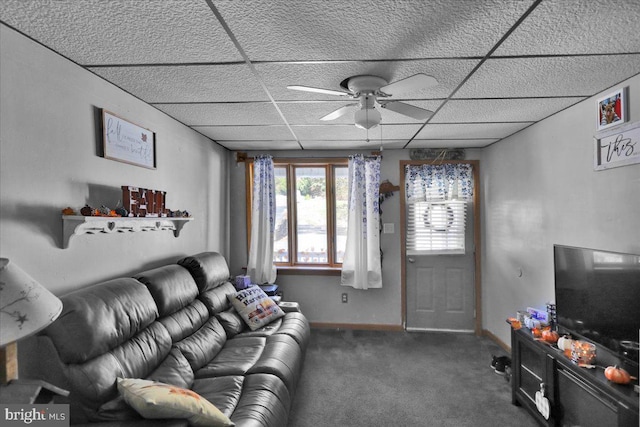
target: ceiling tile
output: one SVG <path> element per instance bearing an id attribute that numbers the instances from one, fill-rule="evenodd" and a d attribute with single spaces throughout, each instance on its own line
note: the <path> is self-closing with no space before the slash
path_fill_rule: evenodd
<path id="1" fill-rule="evenodd" d="M 403 139 L 407 140 L 413 136 L 421 125 L 390 125 L 379 126 L 370 129 L 368 133 L 363 129 L 358 128 L 354 125 L 330 125 L 308 126 L 291 126 L 300 141 L 315 140 L 340 140 L 344 141 L 353 140 L 366 140 L 367 138 L 371 140 L 392 139 Z"/>
<path id="2" fill-rule="evenodd" d="M 417 99 L 431 99 L 446 98 L 476 65 L 480 60 L 417 60 L 413 61 L 340 62 L 334 63 L 282 63 L 256 64 L 256 68 L 271 94 L 277 101 L 288 100 L 330 100 L 343 99 L 337 96 L 318 94 L 287 89 L 287 85 L 299 85 L 338 90 L 342 90 L 340 84 L 344 79 L 358 75 L 373 75 L 381 77 L 389 82 L 393 82 L 419 73 L 423 73 L 435 77 L 439 85 L 412 93 L 406 98 Z"/>
<path id="3" fill-rule="evenodd" d="M 304 140 L 300 142 L 305 149 L 313 149 L 324 150 L 328 149 L 333 150 L 361 150 L 359 149 L 379 151 L 382 142 L 378 140 L 371 140 L 368 142 L 365 140 L 309 140 L 310 141 Z M 406 139 L 402 140 L 386 140 L 382 141 L 383 149 L 401 149 L 406 143 Z"/>
<path id="4" fill-rule="evenodd" d="M 241 56 L 207 5 L 205 1 L 165 0 L 161 1 L 147 0 L 84 0 L 80 2 L 73 0 L 44 1 L 40 0 L 2 0 L 0 8 L 0 19 L 65 56 L 82 65 L 199 62 L 242 61 Z"/>
<path id="5" fill-rule="evenodd" d="M 454 98 L 469 98 L 473 97 L 488 98 L 516 97 L 565 96 L 590 96 L 616 84 L 638 73 L 640 69 L 640 53 L 631 55 L 603 56 L 549 57 L 489 59 L 479 68 L 456 94 Z"/>
<path id="6" fill-rule="evenodd" d="M 287 140 L 277 141 L 258 140 L 254 141 L 222 140 L 217 142 L 224 147 L 230 150 L 235 151 L 264 150 L 298 150 L 302 147 L 295 141 L 291 141 Z"/>
<path id="7" fill-rule="evenodd" d="M 535 98 L 501 99 L 453 100 L 448 101 L 441 110 L 435 114 L 429 123 L 496 122 L 515 122 L 522 121 L 531 122 L 543 119 L 584 99 L 575 97 L 567 98 Z"/>
<path id="8" fill-rule="evenodd" d="M 134 95 L 149 103 L 182 102 L 214 102 L 237 101 L 267 101 L 268 97 L 256 79 L 245 64 L 241 64 L 231 65 L 168 66 L 89 68 L 94 72 Z"/>
<path id="9" fill-rule="evenodd" d="M 428 123 L 415 138 L 420 139 L 467 139 L 490 138 L 503 138 L 512 134 L 530 125 L 532 123 L 473 123 L 451 124 L 434 124 Z"/>
<path id="10" fill-rule="evenodd" d="M 640 17 L 640 3 L 636 0 L 599 0 L 595 1 L 573 0 L 544 0 L 536 8 L 496 51 L 494 55 L 520 55 L 524 53 L 532 55 L 547 54 L 623 53 L 638 53 L 640 46 L 640 33 L 637 28 Z"/>
<path id="11" fill-rule="evenodd" d="M 500 139 L 463 139 L 459 140 L 451 139 L 435 139 L 431 140 L 421 139 L 413 139 L 406 148 L 412 149 L 410 148 L 478 148 L 485 147 L 499 140 Z"/>
<path id="12" fill-rule="evenodd" d="M 262 102 L 258 103 L 214 103 L 192 104 L 154 104 L 154 106 L 187 125 L 266 125 L 283 124 L 282 119 L 271 102 Z"/>
<path id="13" fill-rule="evenodd" d="M 345 0 L 338 2 L 315 0 L 276 2 L 267 0 L 245 2 L 219 0 L 214 3 L 252 61 L 292 61 L 296 60 L 425 58 L 463 56 L 484 56 L 529 6 L 530 2 L 511 0 L 498 2 L 494 0 L 456 1 L 444 0 L 414 1 Z"/>
<path id="14" fill-rule="evenodd" d="M 193 126 L 194 129 L 206 136 L 214 140 L 225 140 L 272 141 L 281 141 L 292 140 L 293 136 L 286 126 L 282 125 L 280 126 Z"/>

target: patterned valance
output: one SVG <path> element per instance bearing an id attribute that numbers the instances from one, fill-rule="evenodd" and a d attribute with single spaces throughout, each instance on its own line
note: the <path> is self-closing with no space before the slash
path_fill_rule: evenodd
<path id="1" fill-rule="evenodd" d="M 473 170 L 471 164 L 461 163 L 455 163 L 453 164 L 441 164 L 407 165 L 405 169 L 405 180 L 406 200 L 410 203 L 422 201 L 470 200 L 473 195 Z"/>

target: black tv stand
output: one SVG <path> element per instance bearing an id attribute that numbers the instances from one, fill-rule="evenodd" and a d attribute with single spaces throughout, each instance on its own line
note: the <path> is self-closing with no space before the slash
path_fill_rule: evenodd
<path id="1" fill-rule="evenodd" d="M 511 331 L 512 359 L 512 403 L 526 408 L 539 423 L 545 426 L 588 426 L 635 427 L 639 426 L 639 398 L 632 385 L 618 385 L 607 380 L 604 375 L 604 367 L 598 366 L 593 369 L 586 369 L 577 366 L 556 347 L 542 341 L 534 339 L 528 328 Z M 548 420 L 539 412 L 535 402 L 536 394 L 541 388 L 544 383 L 545 397 L 549 400 L 550 411 Z M 598 348 L 598 352 L 605 351 Z"/>

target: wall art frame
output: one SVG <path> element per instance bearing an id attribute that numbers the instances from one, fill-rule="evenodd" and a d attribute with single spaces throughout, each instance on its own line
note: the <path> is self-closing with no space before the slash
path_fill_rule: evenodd
<path id="1" fill-rule="evenodd" d="M 640 164 L 640 122 L 635 122 L 611 129 L 598 133 L 594 137 L 594 170 L 599 171 L 624 166 L 636 164 Z"/>
<path id="2" fill-rule="evenodd" d="M 623 124 L 628 121 L 627 114 L 627 103 L 626 88 L 620 88 L 605 95 L 597 100 L 597 107 L 596 116 L 597 120 L 596 127 L 597 131 L 601 131 L 609 128 Z"/>
<path id="3" fill-rule="evenodd" d="M 129 121 L 109 111 L 102 109 L 102 156 L 105 158 L 130 164 L 150 169 L 156 169 L 156 136 L 154 132 Z"/>

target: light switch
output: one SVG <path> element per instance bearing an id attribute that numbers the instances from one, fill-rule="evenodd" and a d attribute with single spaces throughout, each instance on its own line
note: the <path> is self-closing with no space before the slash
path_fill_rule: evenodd
<path id="1" fill-rule="evenodd" d="M 386 234 L 394 234 L 395 232 L 395 228 L 394 223 L 384 223 L 383 226 L 383 233 Z"/>

